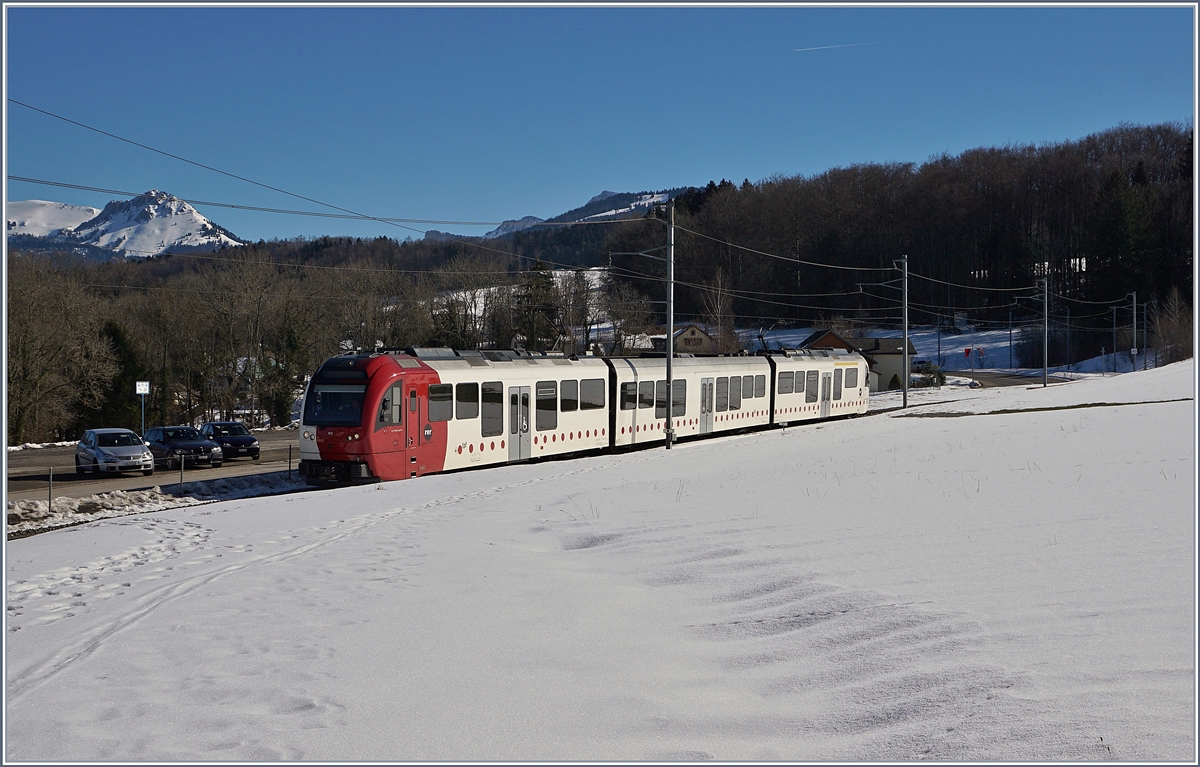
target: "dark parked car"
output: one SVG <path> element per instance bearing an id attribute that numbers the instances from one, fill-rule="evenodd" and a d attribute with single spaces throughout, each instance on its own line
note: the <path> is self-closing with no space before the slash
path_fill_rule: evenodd
<path id="1" fill-rule="evenodd" d="M 136 433 L 127 429 L 117 428 L 87 430 L 76 447 L 75 462 L 76 474 L 83 474 L 89 470 L 94 473 L 119 473 L 125 471 L 140 471 L 147 476 L 152 475 L 154 470 L 154 462 L 151 454 Z"/>
<path id="2" fill-rule="evenodd" d="M 201 434 L 205 437 L 221 446 L 224 459 L 247 456 L 255 460 L 260 459 L 260 448 L 258 440 L 254 437 L 243 423 L 235 421 L 228 422 L 211 422 L 203 424 L 200 428 Z"/>
<path id="3" fill-rule="evenodd" d="M 145 433 L 145 442 L 153 455 L 155 463 L 169 469 L 179 468 L 181 460 L 185 467 L 195 465 L 209 465 L 215 468 L 221 465 L 224 459 L 221 447 L 216 443 L 207 439 L 196 429 L 190 426 L 155 427 Z"/>

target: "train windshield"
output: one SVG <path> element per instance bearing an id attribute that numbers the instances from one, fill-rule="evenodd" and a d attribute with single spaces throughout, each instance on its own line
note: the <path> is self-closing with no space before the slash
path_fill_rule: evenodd
<path id="1" fill-rule="evenodd" d="M 308 425 L 321 426 L 361 426 L 366 385 L 328 384 L 312 384 L 305 400 L 304 413 L 304 423 Z"/>

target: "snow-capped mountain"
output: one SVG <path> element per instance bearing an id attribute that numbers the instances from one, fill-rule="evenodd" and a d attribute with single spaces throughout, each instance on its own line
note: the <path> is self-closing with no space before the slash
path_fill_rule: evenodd
<path id="1" fill-rule="evenodd" d="M 6 235 L 25 235 L 39 237 L 49 236 L 65 228 L 72 228 L 96 216 L 102 211 L 92 207 L 70 205 L 56 202 L 37 200 L 8 202 L 6 209 Z"/>
<path id="2" fill-rule="evenodd" d="M 110 202 L 99 214 L 69 229 L 61 230 L 56 237 L 70 243 L 92 245 L 110 249 L 127 256 L 154 256 L 169 252 L 187 252 L 215 250 L 223 246 L 235 246 L 243 244 L 235 235 L 208 220 L 188 203 L 162 191 L 152 190 L 130 200 Z"/>
<path id="3" fill-rule="evenodd" d="M 507 235 L 530 227 L 543 222 L 543 219 L 533 216 L 526 216 L 517 220 L 506 220 L 502 222 L 500 226 L 484 235 L 483 239 L 493 239 Z"/>

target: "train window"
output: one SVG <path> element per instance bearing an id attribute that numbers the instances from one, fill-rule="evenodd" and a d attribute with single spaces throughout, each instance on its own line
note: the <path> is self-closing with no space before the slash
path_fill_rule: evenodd
<path id="1" fill-rule="evenodd" d="M 563 412 L 572 412 L 578 410 L 579 399 L 578 395 L 579 387 L 579 382 L 576 380 L 561 380 L 560 403 L 560 410 Z"/>
<path id="2" fill-rule="evenodd" d="M 472 419 L 478 417 L 479 411 L 479 384 L 473 382 L 456 384 L 456 419 Z"/>
<path id="3" fill-rule="evenodd" d="M 742 376 L 742 389 L 741 393 L 743 399 L 750 399 L 754 397 L 754 376 Z"/>
<path id="4" fill-rule="evenodd" d="M 535 421 L 536 429 L 540 431 L 556 429 L 558 409 L 557 381 L 538 381 L 536 385 L 536 414 Z"/>
<path id="5" fill-rule="evenodd" d="M 806 403 L 816 402 L 818 398 L 818 371 L 807 371 L 805 399 Z"/>
<path id="6" fill-rule="evenodd" d="M 646 409 L 654 406 L 654 390 L 655 386 L 653 381 L 642 381 L 639 385 L 639 390 L 638 405 L 639 409 Z"/>
<path id="7" fill-rule="evenodd" d="M 795 380 L 794 393 L 803 393 L 805 390 L 805 375 L 803 371 L 796 371 Z"/>
<path id="8" fill-rule="evenodd" d="M 742 396 L 742 377 L 738 376 L 731 376 L 729 384 L 729 410 L 736 410 L 740 409 Z"/>
<path id="9" fill-rule="evenodd" d="M 366 385 L 349 385 L 316 383 L 311 386 L 305 401 L 304 423 L 316 426 L 358 426 L 363 423 Z"/>
<path id="10" fill-rule="evenodd" d="M 485 437 L 498 436 L 503 433 L 503 382 L 484 382 L 481 387 L 482 403 L 481 435 Z"/>
<path id="11" fill-rule="evenodd" d="M 517 390 L 510 392 L 510 434 L 516 434 L 518 425 L 520 419 L 519 410 L 519 396 Z"/>
<path id="12" fill-rule="evenodd" d="M 655 383 L 655 418 L 667 418 L 667 389 L 665 380 L 660 380 Z"/>
<path id="13" fill-rule="evenodd" d="M 585 379 L 580 382 L 580 410 L 601 409 L 605 408 L 605 379 Z"/>
<path id="14" fill-rule="evenodd" d="M 842 395 L 843 368 L 836 368 L 834 372 L 833 381 L 833 400 L 840 400 Z"/>
<path id="15" fill-rule="evenodd" d="M 620 406 L 622 410 L 632 410 L 637 408 L 637 390 L 638 386 L 637 382 L 626 382 L 621 384 L 621 404 Z"/>
<path id="16" fill-rule="evenodd" d="M 672 398 L 671 413 L 672 417 L 678 417 L 686 415 L 686 379 L 672 379 Z"/>
<path id="17" fill-rule="evenodd" d="M 790 371 L 785 371 L 778 374 L 777 394 L 789 394 L 793 392 L 794 382 L 794 372 Z"/>
<path id="18" fill-rule="evenodd" d="M 766 396 L 766 375 L 758 375 L 754 377 L 754 396 L 757 398 Z"/>
<path id="19" fill-rule="evenodd" d="M 428 388 L 428 420 L 432 422 L 449 421 L 453 414 L 453 384 L 431 384 Z"/>
<path id="20" fill-rule="evenodd" d="M 714 410 L 716 412 L 725 412 L 728 408 L 729 386 L 729 379 L 726 377 L 720 377 L 716 379 L 716 384 Z"/>
<path id="21" fill-rule="evenodd" d="M 858 384 L 858 377 L 859 371 L 857 367 L 853 368 L 847 368 L 845 372 L 845 379 L 844 384 L 847 389 L 857 388 Z"/>
<path id="22" fill-rule="evenodd" d="M 381 401 L 376 424 L 376 431 L 389 425 L 401 423 L 402 410 L 402 388 L 398 385 L 392 387 L 387 391 Z"/>

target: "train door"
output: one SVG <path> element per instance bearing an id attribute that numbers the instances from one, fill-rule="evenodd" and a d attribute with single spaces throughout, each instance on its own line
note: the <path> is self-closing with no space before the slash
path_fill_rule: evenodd
<path id="1" fill-rule="evenodd" d="M 820 401 L 820 418 L 829 418 L 831 411 L 831 399 L 832 379 L 833 377 L 831 373 L 822 373 L 821 378 Z"/>
<path id="2" fill-rule="evenodd" d="M 712 432 L 713 416 L 714 388 L 714 378 L 702 378 L 701 383 L 700 406 L 700 434 L 708 434 Z"/>
<path id="3" fill-rule="evenodd" d="M 423 429 L 427 426 L 422 416 L 421 398 L 417 387 L 414 383 L 407 389 L 406 438 L 409 462 L 407 468 L 407 476 L 414 477 L 418 475 L 419 469 L 418 456 L 424 452 L 420 449 L 424 441 Z"/>
<path id="4" fill-rule="evenodd" d="M 515 461 L 528 460 L 531 456 L 530 409 L 531 387 L 509 387 L 509 461 Z"/>
<path id="5" fill-rule="evenodd" d="M 409 476 L 407 438 L 404 415 L 406 404 L 402 381 L 397 380 L 384 392 L 376 417 L 376 421 L 371 442 L 371 451 L 376 454 L 373 469 L 376 476 L 386 480 L 402 479 Z"/>

